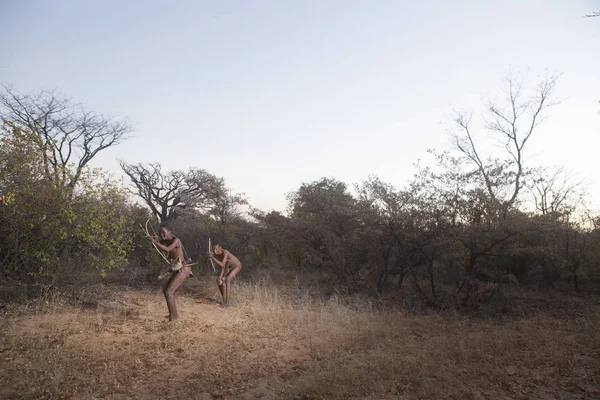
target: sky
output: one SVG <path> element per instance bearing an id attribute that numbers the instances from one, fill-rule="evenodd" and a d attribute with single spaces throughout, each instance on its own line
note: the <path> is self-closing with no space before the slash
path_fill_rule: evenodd
<path id="1" fill-rule="evenodd" d="M 136 127 L 131 139 L 99 153 L 91 164 L 123 177 L 117 159 L 132 163 L 160 162 L 165 170 L 201 168 L 225 179 L 232 191 L 245 193 L 252 205 L 264 210 L 285 210 L 285 194 L 322 177 L 333 177 L 352 185 L 375 175 L 400 189 L 406 185 L 415 171 L 414 162 L 431 163 L 427 149 L 451 150 L 449 135 L 456 128 L 452 118 L 456 109 L 472 112 L 477 122 L 485 99 L 500 100 L 507 74 L 518 76 L 533 85 L 545 74 L 561 74 L 553 97 L 561 102 L 549 111 L 549 118 L 536 130 L 526 151 L 528 165 L 561 165 L 589 182 L 588 190 L 596 203 L 600 200 L 600 177 L 597 163 L 600 140 L 600 18 L 581 18 L 600 9 L 599 0 L 411 1 L 293 0 L 231 1 L 0 0 L 0 81 L 22 92 L 55 89 L 100 113 L 129 120 Z M 490 143 L 488 134 L 476 124 L 476 136 L 488 155 L 502 150 Z"/>

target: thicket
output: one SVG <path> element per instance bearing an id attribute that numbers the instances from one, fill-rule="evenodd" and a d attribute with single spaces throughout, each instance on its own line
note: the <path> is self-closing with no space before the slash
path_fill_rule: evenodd
<path id="1" fill-rule="evenodd" d="M 112 270 L 120 271 L 127 284 L 150 283 L 163 266 L 143 236 L 139 224 L 169 222 L 183 242 L 199 273 L 210 273 L 204 260 L 209 236 L 242 258 L 247 271 L 280 271 L 301 277 L 316 273 L 327 286 L 341 292 L 381 296 L 409 291 L 431 306 L 476 306 L 492 299 L 510 285 L 527 290 L 550 289 L 597 293 L 600 281 L 600 219 L 585 206 L 585 182 L 576 180 L 563 169 L 526 165 L 526 147 L 547 114 L 556 80 L 547 76 L 529 92 L 523 82 L 508 78 L 505 102 L 487 103 L 483 129 L 496 137 L 504 149 L 485 156 L 479 141 L 483 134 L 467 114 L 457 114 L 453 134 L 454 148 L 444 152 L 430 151 L 437 162 L 430 167 L 416 166 L 413 179 L 401 190 L 374 176 L 352 187 L 331 177 L 304 184 L 289 194 L 286 212 L 267 212 L 250 207 L 244 196 L 227 187 L 225 180 L 195 166 L 186 171 L 163 171 L 160 163 L 120 164 L 132 184 L 127 190 L 101 171 L 89 168 L 89 162 L 97 153 L 124 140 L 131 129 L 128 124 L 89 111 L 51 92 L 23 95 L 5 87 L 0 98 L 0 140 L 0 273 L 7 279 L 27 288 L 45 288 L 67 284 L 82 285 Z M 146 205 L 136 205 L 135 198 Z"/>

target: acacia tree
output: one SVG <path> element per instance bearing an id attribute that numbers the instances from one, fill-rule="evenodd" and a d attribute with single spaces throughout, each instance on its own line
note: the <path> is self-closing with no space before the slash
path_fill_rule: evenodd
<path id="1" fill-rule="evenodd" d="M 72 193 L 85 167 L 100 151 L 120 143 L 132 131 L 132 127 L 126 122 L 107 117 L 87 109 L 82 105 L 58 94 L 54 91 L 42 91 L 36 94 L 22 94 L 5 85 L 0 92 L 0 117 L 14 126 L 33 134 L 37 152 L 41 158 L 45 179 L 68 189 Z"/>
<path id="2" fill-rule="evenodd" d="M 176 170 L 164 173 L 159 163 L 140 164 L 130 164 L 120 161 L 121 168 L 126 173 L 137 190 L 137 194 L 149 207 L 153 215 L 161 221 L 172 221 L 175 217 L 177 208 L 187 207 L 209 211 L 214 204 L 216 198 L 225 193 L 224 180 L 202 169 L 191 168 L 187 171 Z"/>

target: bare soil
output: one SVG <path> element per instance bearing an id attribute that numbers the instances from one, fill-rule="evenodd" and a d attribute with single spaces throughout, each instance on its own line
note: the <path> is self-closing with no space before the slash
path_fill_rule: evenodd
<path id="1" fill-rule="evenodd" d="M 237 284 L 233 289 L 232 307 L 220 309 L 216 288 L 208 282 L 197 279 L 184 283 L 185 288 L 176 294 L 181 318 L 176 324 L 167 322 L 165 301 L 159 289 L 148 291 L 116 291 L 109 300 L 69 305 L 57 303 L 33 310 L 30 306 L 6 307 L 0 326 L 0 399 L 372 399 L 600 399 L 600 306 L 592 304 L 574 316 L 536 315 L 506 321 L 474 319 L 456 315 L 412 315 L 393 309 L 379 309 L 364 301 L 353 301 L 333 296 L 327 300 L 316 300 L 300 292 L 286 293 L 267 282 Z"/>

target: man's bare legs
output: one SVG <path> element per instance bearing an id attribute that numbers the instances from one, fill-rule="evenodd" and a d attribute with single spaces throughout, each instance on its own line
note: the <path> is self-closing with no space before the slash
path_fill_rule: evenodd
<path id="1" fill-rule="evenodd" d="M 177 319 L 178 315 L 174 294 L 181 285 L 185 279 L 189 277 L 191 273 L 191 267 L 185 267 L 182 268 L 179 272 L 175 272 L 171 274 L 171 276 L 163 288 L 163 293 L 167 302 L 167 305 L 169 313 L 169 320 L 173 321 Z"/>
<path id="2" fill-rule="evenodd" d="M 224 301 L 223 305 L 224 307 L 228 307 L 229 306 L 230 294 L 230 288 L 232 279 L 236 276 L 239 271 L 241 270 L 242 266 L 241 264 L 236 265 L 231 271 L 229 271 L 225 277 L 225 281 L 223 285 L 219 286 L 223 295 Z M 221 288 L 224 287 L 224 290 L 222 289 Z"/>
<path id="3" fill-rule="evenodd" d="M 226 302 L 225 297 L 225 283 L 222 279 L 221 277 L 217 277 L 217 281 L 218 287 L 223 299 L 221 306 L 224 307 Z"/>

